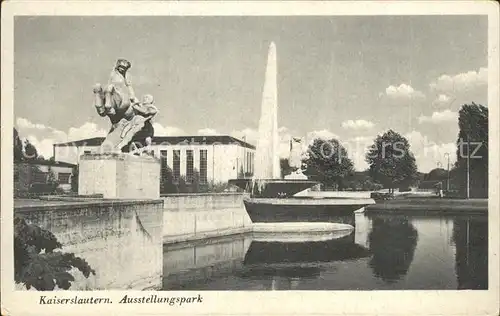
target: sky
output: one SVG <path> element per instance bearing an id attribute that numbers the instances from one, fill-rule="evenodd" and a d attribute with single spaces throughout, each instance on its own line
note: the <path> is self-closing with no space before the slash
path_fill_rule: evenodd
<path id="1" fill-rule="evenodd" d="M 93 105 L 92 87 L 98 82 L 105 84 L 116 59 L 125 58 L 131 61 L 130 75 L 137 95 L 152 94 L 160 111 L 154 119 L 155 136 L 229 134 L 256 144 L 257 132 L 268 49 L 271 42 L 276 43 L 278 76 L 278 121 L 281 141 L 280 154 L 286 157 L 290 137 L 302 137 L 309 141 L 315 137 L 336 138 L 344 144 L 357 170 L 368 168 L 364 158 L 365 148 L 371 144 L 376 135 L 392 129 L 408 138 L 420 172 L 427 172 L 440 165 L 446 167 L 448 152 L 453 163 L 455 159 L 458 111 L 463 104 L 473 102 L 487 106 L 487 16 L 370 16 L 216 17 L 53 17 L 16 17 L 14 52 L 14 106 L 15 124 L 22 138 L 28 138 L 46 158 L 52 156 L 52 144 L 97 136 L 105 136 L 110 126 L 109 119 L 98 116 Z"/>

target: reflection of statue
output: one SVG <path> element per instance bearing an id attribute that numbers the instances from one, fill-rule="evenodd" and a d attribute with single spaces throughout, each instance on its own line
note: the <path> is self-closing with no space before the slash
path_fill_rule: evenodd
<path id="1" fill-rule="evenodd" d="M 110 75 L 108 85 L 104 88 L 98 83 L 94 88 L 94 92 L 95 98 L 94 105 L 97 111 L 100 116 L 108 116 L 112 124 L 112 126 L 102 146 L 107 151 L 117 151 L 128 152 L 132 151 L 138 147 L 150 146 L 154 132 L 151 120 L 158 112 L 157 108 L 153 104 L 155 99 L 150 95 L 145 95 L 141 103 L 136 97 L 130 81 L 127 75 L 127 72 L 131 66 L 130 62 L 124 59 L 118 59 L 118 60 Z"/>
<path id="2" fill-rule="evenodd" d="M 374 218 L 372 224 L 372 230 L 369 235 L 369 239 L 370 251 L 374 254 L 369 264 L 373 271 L 374 275 L 389 283 L 394 283 L 407 273 L 410 265 L 413 259 L 414 252 L 418 241 L 418 232 L 408 220 L 397 218 L 386 219 L 380 218 Z"/>
<path id="3" fill-rule="evenodd" d="M 293 137 L 290 141 L 290 146 L 289 165 L 292 171 L 290 175 L 286 175 L 284 179 L 308 179 L 303 173 L 302 168 L 302 148 L 301 139 Z"/>

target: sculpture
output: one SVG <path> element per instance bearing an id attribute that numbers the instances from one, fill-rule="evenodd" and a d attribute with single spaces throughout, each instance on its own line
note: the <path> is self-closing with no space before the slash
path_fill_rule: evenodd
<path id="1" fill-rule="evenodd" d="M 144 95 L 141 102 L 136 97 L 129 78 L 127 76 L 127 71 L 131 68 L 131 64 L 128 60 L 122 59 L 118 59 L 110 75 L 107 86 L 103 88 L 100 84 L 96 84 L 93 90 L 95 96 L 94 105 L 98 114 L 103 117 L 108 116 L 112 125 L 105 140 L 101 146 L 101 150 L 109 152 L 127 152 L 131 153 L 150 152 L 150 147 L 154 133 L 154 129 L 151 123 L 151 119 L 158 113 L 158 109 L 154 105 L 154 98 L 150 95 Z"/>
<path id="2" fill-rule="evenodd" d="M 289 165 L 292 170 L 291 174 L 285 175 L 285 179 L 308 179 L 303 173 L 302 166 L 302 139 L 294 137 L 290 140 L 290 146 Z"/>

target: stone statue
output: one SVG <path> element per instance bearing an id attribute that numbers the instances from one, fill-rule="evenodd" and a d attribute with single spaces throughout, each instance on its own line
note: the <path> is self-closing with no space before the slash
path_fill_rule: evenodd
<path id="1" fill-rule="evenodd" d="M 131 68 L 131 63 L 124 59 L 118 59 L 111 73 L 107 86 L 103 88 L 100 84 L 96 84 L 93 90 L 95 98 L 94 105 L 98 114 L 103 117 L 108 116 L 112 125 L 110 130 L 105 140 L 101 146 L 101 150 L 109 152 L 128 152 L 135 153 L 149 151 L 154 133 L 154 129 L 150 120 L 158 113 L 158 109 L 154 105 L 154 98 L 150 95 L 144 95 L 141 102 L 136 97 L 130 79 L 127 75 L 127 71 Z"/>
<path id="2" fill-rule="evenodd" d="M 289 165 L 292 170 L 291 174 L 285 176 L 285 179 L 307 179 L 307 176 L 304 175 L 302 169 L 302 139 L 294 137 L 290 141 L 290 146 Z"/>

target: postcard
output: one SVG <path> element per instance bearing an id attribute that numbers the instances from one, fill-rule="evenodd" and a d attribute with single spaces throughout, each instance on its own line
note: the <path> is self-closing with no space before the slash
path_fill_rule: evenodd
<path id="1" fill-rule="evenodd" d="M 499 6 L 496 2 L 456 1 L 87 1 L 9 1 L 2 3 L 1 124 L 2 128 L 1 295 L 2 315 L 290 315 L 497 315 L 499 311 L 498 247 L 499 203 Z"/>

